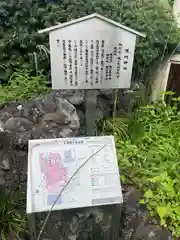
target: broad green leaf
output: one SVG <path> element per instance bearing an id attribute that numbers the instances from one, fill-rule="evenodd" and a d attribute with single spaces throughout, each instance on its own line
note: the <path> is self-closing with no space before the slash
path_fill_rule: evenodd
<path id="1" fill-rule="evenodd" d="M 164 206 L 158 206 L 157 208 L 157 212 L 161 220 L 163 220 L 166 215 L 166 207 Z"/>
<path id="2" fill-rule="evenodd" d="M 151 191 L 150 189 L 146 191 L 144 195 L 146 198 L 152 198 L 153 196 L 153 194 L 152 189 Z"/>

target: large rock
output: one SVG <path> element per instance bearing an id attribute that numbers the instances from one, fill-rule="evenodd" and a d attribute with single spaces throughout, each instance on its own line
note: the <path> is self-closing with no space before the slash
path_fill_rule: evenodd
<path id="1" fill-rule="evenodd" d="M 119 240 L 171 240 L 173 239 L 172 235 L 166 230 L 160 227 L 157 220 L 152 218 L 149 214 L 148 211 L 145 206 L 140 204 L 139 202 L 142 197 L 142 195 L 139 189 L 138 189 L 134 186 L 124 186 L 124 201 L 122 214 L 121 221 L 121 229 L 120 236 Z"/>
<path id="2" fill-rule="evenodd" d="M 114 239 L 112 240 L 118 240 L 120 235 L 120 222 L 122 206 L 118 205 L 111 205 L 107 206 L 103 206 L 77 209 L 68 210 L 53 212 L 52 213 L 44 231 L 41 239 L 51 239 L 56 240 L 54 239 L 65 240 L 92 240 L 96 239 L 101 240 L 107 239 L 106 240 Z M 41 214 L 36 218 L 38 228 L 40 228 L 43 223 Z"/>
<path id="3" fill-rule="evenodd" d="M 139 204 L 139 200 L 140 200 L 142 196 L 140 190 L 133 186 L 123 186 L 123 191 L 124 203 L 120 205 L 99 206 L 99 207 L 76 209 L 52 212 L 48 222 L 42 236 L 42 239 L 49 239 L 56 240 L 54 239 L 65 240 L 96 240 L 94 239 L 103 240 L 171 240 L 173 239 L 170 233 L 158 225 L 158 221 L 156 219 L 156 224 L 154 224 L 155 220 L 150 217 L 149 213 L 145 207 Z M 38 229 L 42 226 L 43 222 L 41 213 L 36 218 Z M 39 229 L 37 233 L 39 233 Z"/>
<path id="4" fill-rule="evenodd" d="M 25 161 L 25 166 L 27 166 L 27 155 L 28 139 L 38 139 L 42 138 L 45 139 L 49 138 L 70 137 L 76 136 L 79 132 L 80 124 L 79 118 L 76 112 L 76 108 L 68 101 L 65 99 L 60 98 L 58 94 L 52 94 L 52 93 L 27 102 L 18 101 L 20 102 L 11 102 L 0 111 L 0 185 L 5 184 L 9 184 L 8 179 L 11 175 L 14 179 L 11 184 L 20 184 L 21 180 L 26 181 L 26 168 L 19 174 L 18 168 L 19 166 L 18 160 L 22 158 L 18 156 L 19 151 L 22 152 L 24 151 L 25 159 L 22 161 Z M 24 162 L 22 165 L 24 166 Z M 10 173 L 9 175 L 8 170 Z"/>

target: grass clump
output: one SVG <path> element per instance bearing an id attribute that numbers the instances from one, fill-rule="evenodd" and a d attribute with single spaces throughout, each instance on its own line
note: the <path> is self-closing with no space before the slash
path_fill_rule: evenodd
<path id="1" fill-rule="evenodd" d="M 120 117 L 116 119 L 116 122 L 115 126 L 111 120 L 106 123 L 104 127 L 104 131 L 115 136 L 118 160 L 122 175 L 122 179 L 127 182 L 136 183 L 144 192 L 144 197 L 141 201 L 142 204 L 146 204 L 150 214 L 154 217 L 158 216 L 162 226 L 168 228 L 175 237 L 180 237 L 180 156 L 180 113 L 179 108 L 180 98 L 171 98 L 171 102 L 167 105 L 162 102 L 152 105 L 147 105 L 139 107 L 130 117 L 123 121 Z"/>
<path id="2" fill-rule="evenodd" d="M 25 210 L 25 197 L 21 194 L 18 192 L 13 192 L 7 193 L 4 189 L 0 189 L 0 239 L 4 240 L 9 239 L 17 239 L 17 240 L 21 239 L 21 236 L 27 232 L 27 228 L 26 223 L 27 225 Z"/>
<path id="3" fill-rule="evenodd" d="M 43 76 L 45 75 L 40 74 L 36 76 L 32 76 L 29 72 L 25 71 L 27 72 L 15 71 L 17 72 L 14 72 L 10 79 L 8 83 L 8 85 L 3 85 L 5 86 L 0 85 L 0 106 L 2 106 L 9 102 L 13 100 L 26 100 L 30 98 L 35 97 L 43 93 L 49 92 L 50 90 L 47 85 L 48 85 L 47 77 Z"/>

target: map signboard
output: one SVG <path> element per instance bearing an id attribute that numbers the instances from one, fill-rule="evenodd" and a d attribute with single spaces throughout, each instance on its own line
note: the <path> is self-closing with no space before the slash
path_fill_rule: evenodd
<path id="1" fill-rule="evenodd" d="M 46 211 L 51 209 L 55 201 L 57 201 L 52 210 L 68 209 L 92 206 L 104 205 L 122 203 L 122 194 L 118 167 L 114 142 L 114 137 L 110 136 L 103 136 L 101 137 L 66 138 L 64 139 L 51 139 L 31 140 L 29 141 L 28 162 L 28 173 L 27 196 L 27 213 L 32 213 Z M 59 197 L 59 194 L 62 190 L 62 193 Z"/>

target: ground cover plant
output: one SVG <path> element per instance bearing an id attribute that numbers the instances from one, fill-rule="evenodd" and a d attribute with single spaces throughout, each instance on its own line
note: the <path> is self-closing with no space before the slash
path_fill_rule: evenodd
<path id="1" fill-rule="evenodd" d="M 0 191 L 0 239 L 4 240 L 9 239 L 13 239 L 20 240 L 22 235 L 26 233 L 27 233 L 27 225 L 25 209 L 25 196 L 23 196 L 23 194 L 18 191 L 13 191 L 8 192 L 1 188 Z"/>
<path id="2" fill-rule="evenodd" d="M 180 153 L 180 112 L 179 110 L 180 98 L 173 98 L 172 93 L 169 93 L 171 101 L 166 105 L 163 101 L 153 105 L 147 105 L 141 106 L 132 113 L 127 118 L 118 117 L 112 120 L 106 120 L 104 123 L 104 132 L 110 134 L 114 134 L 116 142 L 116 147 L 118 160 L 122 175 L 122 180 L 127 183 L 132 183 L 138 185 L 142 190 L 144 194 L 144 198 L 141 200 L 141 204 L 146 204 L 150 214 L 154 217 L 159 217 L 160 224 L 164 227 L 168 228 L 176 237 L 180 237 Z"/>
<path id="3" fill-rule="evenodd" d="M 39 73 L 38 75 L 34 76 L 32 76 L 30 72 L 24 71 L 18 71 L 14 72 L 9 81 L 7 85 L 2 86 L 1 84 L 0 87 L 0 106 L 4 106 L 7 103 L 11 101 L 18 100 L 26 100 L 30 98 L 36 97 L 42 94 L 46 93 L 50 91 L 50 88 L 46 85 L 48 85 L 47 77 Z"/>

